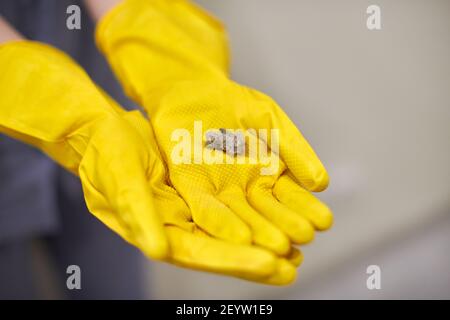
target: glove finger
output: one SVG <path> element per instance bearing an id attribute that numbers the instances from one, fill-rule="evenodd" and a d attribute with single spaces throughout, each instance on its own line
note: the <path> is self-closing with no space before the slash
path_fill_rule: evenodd
<path id="1" fill-rule="evenodd" d="M 193 234 L 176 227 L 168 226 L 166 230 L 170 243 L 171 253 L 169 261 L 177 265 L 193 269 L 230 275 L 241 277 L 257 277 L 261 278 L 270 276 L 275 272 L 277 265 L 277 259 L 273 254 L 263 249 L 246 245 L 236 244 L 223 241 L 202 235 Z"/>
<path id="2" fill-rule="evenodd" d="M 295 266 L 288 261 L 284 259 L 277 259 L 277 265 L 276 270 L 273 275 L 263 279 L 254 279 L 254 281 L 260 282 L 265 284 L 276 285 L 287 285 L 292 283 L 296 280 L 297 272 Z"/>
<path id="3" fill-rule="evenodd" d="M 140 135 L 125 123 L 118 121 L 107 122 L 98 129 L 94 138 L 90 141 L 80 166 L 80 176 L 82 180 L 88 180 L 106 199 L 116 214 L 130 230 L 140 249 L 148 256 L 157 259 L 163 259 L 168 254 L 168 244 L 161 220 L 154 207 L 151 191 L 147 183 L 145 166 L 151 155 L 133 146 L 140 141 Z"/>
<path id="4" fill-rule="evenodd" d="M 287 285 L 293 283 L 296 279 L 297 275 L 296 268 L 300 265 L 303 260 L 303 255 L 297 248 L 293 248 L 289 254 L 286 258 L 277 258 L 277 262 L 275 270 L 270 276 L 264 278 L 254 277 L 245 277 L 239 276 L 243 279 L 261 283 L 265 284 L 276 285 Z"/>
<path id="5" fill-rule="evenodd" d="M 286 235 L 279 229 L 267 220 L 251 207 L 243 195 L 239 195 L 233 194 L 234 195 L 221 196 L 220 199 L 249 226 L 252 232 L 253 242 L 274 252 L 279 255 L 286 255 L 290 249 L 290 242 Z"/>
<path id="6" fill-rule="evenodd" d="M 314 230 L 311 224 L 304 218 L 276 200 L 270 192 L 262 190 L 258 188 L 254 188 L 250 194 L 248 199 L 250 203 L 255 209 L 263 214 L 266 218 L 277 226 L 295 243 L 306 243 L 312 241 L 314 234 Z"/>
<path id="7" fill-rule="evenodd" d="M 80 170 L 80 176 L 82 184 L 83 193 L 88 210 L 98 219 L 104 224 L 112 230 L 118 234 L 126 241 L 136 246 L 137 244 L 128 226 L 121 220 L 119 215 L 113 213 L 114 211 L 110 204 L 105 197 L 86 177 L 84 172 Z"/>
<path id="8" fill-rule="evenodd" d="M 190 205 L 194 222 L 204 230 L 214 237 L 239 244 L 250 244 L 252 240 L 252 236 L 250 228 L 234 213 L 224 204 L 216 198 L 210 194 L 201 192 L 196 194 L 196 198 L 191 199 L 194 201 L 188 201 L 189 206 Z"/>
<path id="9" fill-rule="evenodd" d="M 280 156 L 294 176 L 307 190 L 314 191 L 322 191 L 328 186 L 329 178 L 327 173 L 323 165 L 312 148 L 294 124 L 285 113 L 272 98 L 260 92 L 251 89 L 247 91 L 254 97 L 249 101 L 252 101 L 252 110 L 268 110 L 259 116 L 249 117 L 245 118 L 251 128 L 260 128 L 263 123 L 266 128 L 279 130 L 268 135 L 266 140 L 272 150 L 276 151 L 279 147 L 279 152 Z"/>
<path id="10" fill-rule="evenodd" d="M 198 235 L 190 233 L 175 227 L 166 227 L 167 233 L 169 237 L 171 248 L 171 262 L 180 266 L 198 270 L 230 275 L 243 279 L 273 285 L 285 285 L 293 282 L 296 277 L 296 270 L 292 262 L 285 259 L 277 258 L 269 252 L 259 248 L 250 246 L 233 244 L 221 241 L 204 235 Z"/>
<path id="11" fill-rule="evenodd" d="M 293 265 L 297 267 L 300 266 L 303 261 L 304 257 L 302 252 L 298 249 L 294 247 L 292 247 L 290 252 L 287 256 L 286 259 Z"/>
<path id="12" fill-rule="evenodd" d="M 313 224 L 316 229 L 323 230 L 330 228 L 333 222 L 333 215 L 328 207 L 309 192 L 301 187 L 286 174 L 280 177 L 274 186 L 273 192 L 276 198 L 282 203 L 305 218 Z"/>
<path id="13" fill-rule="evenodd" d="M 280 155 L 283 160 L 296 179 L 308 190 L 317 192 L 325 190 L 329 183 L 329 178 L 326 170 L 312 148 L 294 124 L 284 112 L 277 106 L 276 107 L 278 112 L 276 112 L 279 124 L 280 136 Z"/>
<path id="14" fill-rule="evenodd" d="M 265 277 L 261 277 L 256 275 L 237 275 L 237 277 L 246 280 L 265 284 L 276 285 L 287 285 L 293 283 L 296 279 L 297 274 L 295 266 L 287 260 L 280 258 L 276 258 L 276 266 L 274 272 L 270 275 Z"/>
<path id="15" fill-rule="evenodd" d="M 119 213 L 123 215 L 126 219 L 131 228 L 136 235 L 137 241 L 141 244 L 141 248 L 147 256 L 156 259 L 162 259 L 168 254 L 168 245 L 165 233 L 163 228 L 163 224 L 162 220 L 155 209 L 151 191 L 144 177 L 139 177 L 131 176 L 127 179 L 134 179 L 133 183 L 129 185 L 125 185 L 119 188 L 118 209 Z"/>

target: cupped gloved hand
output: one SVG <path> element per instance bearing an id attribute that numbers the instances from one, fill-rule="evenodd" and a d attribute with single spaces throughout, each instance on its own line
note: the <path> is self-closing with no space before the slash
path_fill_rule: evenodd
<path id="1" fill-rule="evenodd" d="M 221 24 L 199 8 L 185 0 L 156 0 L 148 1 L 126 0 L 114 8 L 101 20 L 97 29 L 97 43 L 106 56 L 128 95 L 145 108 L 150 117 L 163 158 L 168 166 L 171 182 L 188 204 L 192 212 L 194 222 L 215 237 L 238 243 L 248 243 L 252 241 L 282 255 L 289 251 L 289 239 L 295 243 L 305 243 L 313 238 L 314 229 L 323 230 L 329 228 L 332 222 L 332 215 L 329 209 L 307 191 L 322 191 L 328 184 L 328 176 L 322 164 L 308 143 L 280 107 L 268 96 L 232 82 L 228 76 L 228 49 L 225 32 Z M 193 149 L 205 151 L 204 137 L 196 140 L 195 121 L 201 121 L 203 130 L 218 129 L 265 129 L 269 133 L 265 138 L 257 137 L 271 147 L 278 142 L 279 150 L 269 150 L 269 157 L 279 164 L 270 175 L 261 175 L 262 163 L 230 164 L 216 164 L 198 163 L 194 154 L 191 164 L 174 161 L 172 156 L 178 141 L 172 138 L 187 136 L 193 140 Z M 271 129 L 278 133 L 276 141 L 271 141 Z M 244 160 L 249 160 L 249 155 L 243 155 Z"/>
<path id="2" fill-rule="evenodd" d="M 175 190 L 167 183 L 167 172 L 162 161 L 153 162 L 151 173 L 148 177 L 148 182 L 154 198 L 155 207 L 162 217 L 169 240 L 170 252 L 165 261 L 184 267 L 199 270 L 229 275 L 253 281 L 275 285 L 284 285 L 293 282 L 296 276 L 295 266 L 299 265 L 303 258 L 301 252 L 293 248 L 288 254 L 286 258 L 279 258 L 271 252 L 248 244 L 237 244 L 232 241 L 226 241 L 213 237 L 192 221 L 191 213 L 187 205 Z M 139 131 L 146 142 L 147 148 L 159 156 L 155 138 L 147 120 L 137 111 L 123 113 L 123 118 Z M 84 190 L 89 193 L 96 190 Z"/>
<path id="3" fill-rule="evenodd" d="M 282 255 L 290 251 L 290 242 L 301 244 L 311 241 L 314 234 L 314 228 L 324 230 L 330 226 L 332 217 L 328 208 L 298 184 L 284 161 L 282 145 L 287 123 L 275 123 L 275 108 L 272 101 L 257 93 L 231 82 L 203 82 L 197 81 L 177 83 L 161 100 L 158 107 L 149 109 L 151 122 L 164 158 L 168 166 L 171 182 L 191 208 L 194 221 L 205 230 L 214 236 L 238 243 L 255 243 Z M 208 160 L 209 150 L 196 123 L 200 118 L 204 131 L 220 127 L 237 129 L 278 129 L 279 137 L 270 139 L 270 130 L 264 140 L 259 135 L 247 137 L 245 155 L 230 155 L 220 150 L 211 151 L 212 162 Z M 272 151 L 278 138 L 280 146 L 280 156 Z M 265 141 L 273 148 L 264 154 Z M 251 146 L 259 148 L 258 153 L 251 154 Z M 310 153 L 308 165 L 317 160 Z M 300 156 L 304 156 L 310 150 L 304 148 Z M 288 155 L 294 155 L 291 149 L 287 149 Z M 197 155 L 194 150 L 200 150 Z M 200 139 L 196 138 L 200 133 Z"/>
<path id="4" fill-rule="evenodd" d="M 49 46 L 29 41 L 18 41 L 0 45 L 0 131 L 40 149 L 73 173 L 80 176 L 83 188 L 89 188 L 96 191 L 84 195 L 90 212 L 128 241 L 136 245 L 148 256 L 159 259 L 168 255 L 168 243 L 161 219 L 154 208 L 153 199 L 147 183 L 147 175 L 156 159 L 147 148 L 142 147 L 142 137 L 128 122 L 122 119 L 92 82 L 84 71 L 79 67 L 65 54 Z"/>
<path id="5" fill-rule="evenodd" d="M 230 275 L 250 280 L 273 284 L 287 284 L 295 279 L 295 268 L 302 260 L 300 251 L 292 250 L 288 259 L 280 259 L 270 252 L 256 247 L 232 244 L 212 238 L 191 222 L 189 209 L 173 188 L 167 185 L 167 177 L 147 121 L 135 112 L 125 112 L 95 86 L 83 70 L 63 53 L 46 45 L 25 41 L 7 43 L 0 47 L 0 131 L 40 149 L 80 178 L 88 208 L 95 216 L 129 242 L 136 246 L 149 257 L 190 268 Z"/>

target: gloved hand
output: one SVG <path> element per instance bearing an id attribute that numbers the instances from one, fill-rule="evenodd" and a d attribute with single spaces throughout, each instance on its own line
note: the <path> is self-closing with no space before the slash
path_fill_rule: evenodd
<path id="1" fill-rule="evenodd" d="M 277 257 L 269 251 L 249 245 L 237 244 L 217 239 L 209 235 L 193 222 L 190 211 L 186 204 L 174 189 L 168 185 L 166 171 L 162 161 L 158 161 L 153 164 L 152 173 L 147 177 L 154 199 L 156 209 L 162 216 L 169 239 L 170 253 L 165 261 L 181 266 L 204 271 L 226 274 L 253 281 L 276 285 L 283 285 L 293 282 L 296 276 L 295 266 L 299 265 L 303 258 L 302 253 L 293 247 L 286 259 Z M 154 150 L 155 155 L 159 155 L 155 138 L 147 120 L 137 111 L 124 113 L 123 118 L 139 131 L 146 142 L 146 147 L 150 150 Z M 85 190 L 86 193 L 95 192 L 95 190 Z"/>
<path id="2" fill-rule="evenodd" d="M 91 81 L 85 72 L 63 53 L 46 45 L 28 41 L 18 41 L 0 45 L 0 131 L 40 149 L 73 173 L 80 176 L 83 187 L 96 190 L 85 195 L 85 200 L 90 211 L 104 223 L 128 241 L 139 247 L 146 255 L 158 259 L 168 256 L 168 243 L 161 219 L 155 210 L 152 197 L 147 182 L 147 177 L 156 159 L 147 149 L 142 147 L 142 137 L 129 123 L 121 118 Z"/>
<path id="3" fill-rule="evenodd" d="M 307 191 L 320 191 L 326 188 L 329 176 L 312 149 L 295 126 L 277 104 L 269 97 L 261 93 L 234 83 L 228 78 L 228 49 L 225 32 L 220 23 L 186 0 L 156 0 L 148 1 L 126 0 L 110 11 L 99 23 L 96 36 L 98 45 L 107 58 L 129 96 L 144 107 L 149 114 L 163 158 L 168 165 L 171 182 L 188 204 L 192 212 L 194 222 L 213 236 L 238 243 L 256 243 L 282 255 L 290 250 L 290 240 L 295 243 L 305 243 L 313 239 L 313 229 L 324 230 L 332 225 L 332 215 L 329 209 Z M 174 163 L 172 156 L 177 143 L 170 138 L 176 129 L 186 129 L 190 137 L 194 136 L 194 121 L 202 121 L 203 130 L 223 128 L 232 129 L 276 129 L 279 133 L 279 153 L 273 152 L 268 156 L 280 160 L 278 168 L 270 175 L 261 176 L 261 164 L 227 164 L 219 165 Z M 264 141 L 270 146 L 273 142 L 268 135 Z"/>
<path id="4" fill-rule="evenodd" d="M 270 252 L 254 247 L 227 243 L 208 236 L 191 222 L 189 210 L 184 202 L 166 182 L 166 175 L 147 122 L 136 112 L 126 113 L 107 96 L 99 91 L 84 72 L 66 55 L 46 45 L 25 41 L 0 45 L 0 131 L 39 148 L 69 170 L 80 177 L 89 210 L 102 221 L 125 239 L 139 248 L 150 257 L 191 268 L 231 275 L 245 279 L 273 284 L 287 284 L 295 278 L 295 265 L 301 262 L 302 257 L 299 251 L 293 250 L 288 260 L 278 258 Z"/>

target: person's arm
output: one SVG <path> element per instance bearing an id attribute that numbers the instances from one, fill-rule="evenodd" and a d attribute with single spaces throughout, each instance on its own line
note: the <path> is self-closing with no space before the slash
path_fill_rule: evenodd
<path id="1" fill-rule="evenodd" d="M 122 1 L 123 0 L 86 0 L 84 1 L 91 17 L 96 21 L 100 20 L 101 16 L 102 17 L 111 9 L 116 5 Z"/>
<path id="2" fill-rule="evenodd" d="M 0 15 L 0 44 L 3 43 L 10 41 L 23 39 L 23 36 L 18 32 Z"/>

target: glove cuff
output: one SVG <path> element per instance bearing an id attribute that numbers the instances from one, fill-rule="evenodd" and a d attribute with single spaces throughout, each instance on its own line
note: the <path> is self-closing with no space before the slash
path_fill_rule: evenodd
<path id="1" fill-rule="evenodd" d="M 229 58 L 227 35 L 221 23 L 187 0 L 152 0 L 148 1 L 134 0 L 125 0 L 106 14 L 98 24 L 96 32 L 96 42 L 101 51 L 105 54 L 128 96 L 138 103 L 142 105 L 144 97 L 151 96 L 155 105 L 158 101 L 173 84 L 181 81 L 203 79 L 227 78 L 228 74 Z"/>

